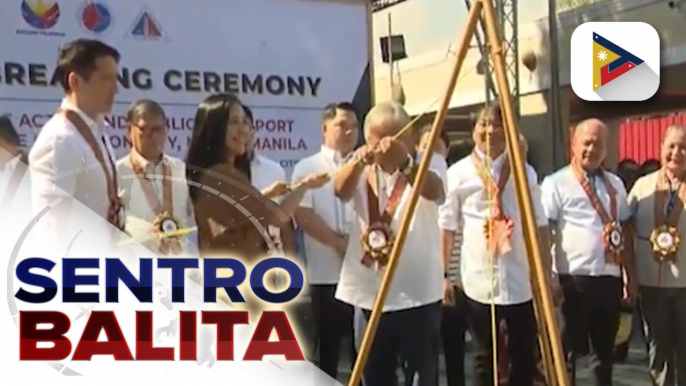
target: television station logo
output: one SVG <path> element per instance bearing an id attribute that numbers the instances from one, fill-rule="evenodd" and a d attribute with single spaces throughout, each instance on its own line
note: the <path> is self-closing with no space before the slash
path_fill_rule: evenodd
<path id="1" fill-rule="evenodd" d="M 149 9 L 145 8 L 137 15 L 126 36 L 140 40 L 149 40 L 158 41 L 166 38 L 164 31 L 162 29 L 160 24 Z"/>
<path id="2" fill-rule="evenodd" d="M 572 35 L 570 68 L 572 90 L 582 99 L 589 101 L 641 101 L 649 99 L 657 92 L 660 81 L 660 47 L 659 36 L 653 27 L 643 22 L 587 22 L 576 28 Z"/>
<path id="3" fill-rule="evenodd" d="M 110 9 L 103 1 L 86 1 L 78 11 L 78 18 L 81 25 L 86 31 L 96 35 L 103 35 L 110 31 L 114 24 L 114 20 Z"/>
<path id="4" fill-rule="evenodd" d="M 62 32 L 52 30 L 60 20 L 60 10 L 59 3 L 55 1 L 43 0 L 23 0 L 20 7 L 22 17 L 25 23 L 29 28 L 21 28 L 14 31 L 18 34 L 25 35 L 32 35 L 55 36 L 62 37 L 66 35 Z"/>

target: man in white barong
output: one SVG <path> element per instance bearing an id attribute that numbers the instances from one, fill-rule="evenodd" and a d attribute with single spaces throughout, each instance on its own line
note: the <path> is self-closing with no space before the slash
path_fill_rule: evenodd
<path id="1" fill-rule="evenodd" d="M 132 146 L 130 153 L 117 162 L 121 200 L 126 208 L 126 228 L 133 239 L 160 255 L 171 255 L 186 254 L 195 250 L 195 232 L 191 231 L 195 225 L 192 205 L 189 197 L 186 179 L 186 166 L 183 161 L 163 153 L 167 139 L 167 131 L 165 111 L 157 102 L 147 99 L 142 99 L 133 103 L 127 114 L 128 123 L 127 127 Z"/>

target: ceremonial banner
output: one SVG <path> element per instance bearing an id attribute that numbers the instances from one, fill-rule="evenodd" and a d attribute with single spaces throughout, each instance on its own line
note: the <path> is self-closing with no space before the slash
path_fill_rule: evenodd
<path id="1" fill-rule="evenodd" d="M 191 135 L 195 110 L 201 100 L 212 93 L 229 92 L 237 94 L 255 113 L 256 149 L 281 164 L 289 174 L 296 161 L 319 151 L 321 141 L 320 124 L 322 108 L 332 101 L 354 101 L 361 115 L 369 108 L 371 93 L 369 73 L 369 8 L 365 1 L 259 0 L 148 0 L 144 1 L 82 0 L 7 0 L 0 4 L 0 105 L 0 114 L 9 114 L 20 133 L 23 146 L 30 148 L 42 126 L 59 106 L 62 91 L 54 76 L 58 48 L 64 42 L 78 38 L 97 38 L 115 47 L 121 54 L 119 90 L 113 111 L 105 117 L 110 126 L 109 135 L 118 157 L 125 155 L 131 146 L 126 134 L 125 114 L 130 103 L 139 98 L 150 98 L 162 104 L 166 111 L 169 134 L 166 150 L 168 154 L 184 159 Z"/>

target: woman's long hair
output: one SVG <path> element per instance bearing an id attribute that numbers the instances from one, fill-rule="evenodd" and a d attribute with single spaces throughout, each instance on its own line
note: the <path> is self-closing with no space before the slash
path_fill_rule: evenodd
<path id="1" fill-rule="evenodd" d="M 198 182 L 203 169 L 207 169 L 227 159 L 226 140 L 226 132 L 228 128 L 230 109 L 237 104 L 243 106 L 236 95 L 228 94 L 214 94 L 203 100 L 198 107 L 195 117 L 191 142 L 187 153 L 186 162 L 187 168 L 186 175 L 188 182 Z M 196 187 L 189 183 L 189 192 L 191 200 L 195 200 L 198 192 Z"/>
<path id="2" fill-rule="evenodd" d="M 235 166 L 237 170 L 238 170 L 248 177 L 248 179 L 252 182 L 251 164 L 255 156 L 254 150 L 252 148 L 253 144 L 249 144 L 248 149 L 245 153 L 240 155 L 235 158 Z M 246 118 L 250 123 L 252 127 L 251 130 L 254 130 L 254 117 L 251 109 L 247 106 L 243 105 L 244 110 Z M 254 141 L 254 137 L 252 140 Z"/>

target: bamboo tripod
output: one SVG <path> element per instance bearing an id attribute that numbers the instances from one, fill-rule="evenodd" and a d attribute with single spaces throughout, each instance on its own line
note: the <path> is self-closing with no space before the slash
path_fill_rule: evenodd
<path id="1" fill-rule="evenodd" d="M 510 165 L 517 195 L 518 205 L 521 214 L 524 238 L 530 267 L 534 305 L 536 313 L 540 345 L 548 386 L 565 386 L 569 385 L 558 326 L 549 285 L 543 267 L 531 197 L 521 151 L 518 145 L 519 130 L 513 114 L 513 105 L 511 99 L 506 97 L 500 100 Z M 498 95 L 509 95 L 509 88 L 505 70 L 505 64 L 496 22 L 493 0 L 476 0 L 468 15 L 467 22 L 460 34 L 455 64 L 439 109 L 435 117 L 430 134 L 430 144 L 435 144 L 444 123 L 451 98 L 455 89 L 459 75 L 478 21 L 482 16 L 486 36 L 493 62 Z M 356 362 L 347 386 L 357 386 L 360 382 L 382 314 L 383 307 L 389 291 L 420 194 L 419 186 L 423 183 L 429 164 L 432 151 L 426 151 L 423 155 L 414 183 L 408 205 L 403 215 L 380 288 L 367 325 Z"/>

